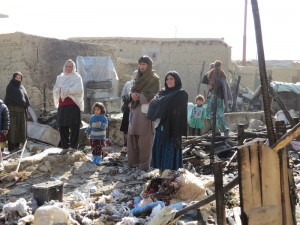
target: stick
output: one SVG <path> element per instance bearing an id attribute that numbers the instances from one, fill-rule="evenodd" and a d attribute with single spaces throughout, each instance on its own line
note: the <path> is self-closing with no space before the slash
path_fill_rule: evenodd
<path id="1" fill-rule="evenodd" d="M 202 82 L 203 73 L 204 71 L 205 61 L 203 61 L 201 73 L 200 71 L 200 80 L 198 86 L 197 93 L 198 95 L 200 91 L 200 87 Z"/>
<path id="2" fill-rule="evenodd" d="M 23 150 L 18 150 L 20 151 L 17 151 L 11 154 L 4 157 L 3 156 L 3 160 L 4 160 L 8 159 L 17 154 L 21 152 Z"/>
<path id="3" fill-rule="evenodd" d="M 236 156 L 238 152 L 239 151 L 235 151 L 235 152 L 227 163 L 225 167 L 226 168 L 229 166 L 232 161 Z"/>
<path id="4" fill-rule="evenodd" d="M 25 148 L 27 143 L 27 138 L 22 148 L 22 150 L 18 165 L 16 171 L 16 173 L 18 173 L 21 161 Z"/>
<path id="5" fill-rule="evenodd" d="M 209 203 L 214 200 L 215 200 L 216 195 L 215 193 L 211 195 L 206 197 L 203 199 L 195 203 L 180 210 L 176 212 L 175 217 L 176 218 L 182 215 L 191 210 L 196 209 L 205 205 Z M 238 185 L 239 179 L 238 181 L 238 177 L 235 177 L 232 181 L 225 185 L 223 188 L 224 193 L 228 192 L 231 189 L 237 185 Z"/>

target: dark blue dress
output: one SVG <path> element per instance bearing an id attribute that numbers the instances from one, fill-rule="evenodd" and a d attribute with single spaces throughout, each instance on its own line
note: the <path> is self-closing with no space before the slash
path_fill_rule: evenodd
<path id="1" fill-rule="evenodd" d="M 155 137 L 152 152 L 152 161 L 151 166 L 154 168 L 158 168 L 162 170 L 168 169 L 172 170 L 176 170 L 183 167 L 182 156 L 182 149 L 175 149 L 174 143 L 172 137 L 170 137 L 162 143 L 161 138 L 162 140 L 162 127 L 160 124 L 155 130 Z"/>

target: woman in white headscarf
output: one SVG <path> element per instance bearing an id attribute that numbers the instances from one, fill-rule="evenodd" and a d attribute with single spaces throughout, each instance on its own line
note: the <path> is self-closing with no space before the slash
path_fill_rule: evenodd
<path id="1" fill-rule="evenodd" d="M 61 140 L 60 144 L 62 148 L 66 151 L 70 148 L 74 149 L 78 149 L 79 136 L 81 120 L 81 113 L 84 109 L 84 99 L 83 101 L 84 92 L 82 79 L 79 73 L 76 72 L 76 66 L 74 62 L 70 59 L 65 62 L 63 69 L 63 72 L 57 76 L 56 82 L 53 89 L 53 94 L 54 104 L 57 109 L 58 107 L 58 115 L 57 120 L 59 128 L 60 136 Z"/>

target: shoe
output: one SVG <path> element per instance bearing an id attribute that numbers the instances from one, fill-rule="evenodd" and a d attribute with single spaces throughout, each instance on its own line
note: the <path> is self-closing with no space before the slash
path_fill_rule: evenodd
<path id="1" fill-rule="evenodd" d="M 125 146 L 123 146 L 120 152 L 123 153 L 127 153 L 127 147 Z"/>
<path id="2" fill-rule="evenodd" d="M 71 148 L 63 149 L 61 152 L 62 155 L 68 154 L 71 154 L 75 152 L 76 151 L 78 150 L 73 148 L 69 147 Z"/>
<path id="3" fill-rule="evenodd" d="M 61 150 L 60 154 L 65 155 L 69 152 L 69 149 L 62 149 L 62 152 Z"/>
<path id="4" fill-rule="evenodd" d="M 102 156 L 96 156 L 95 159 L 96 157 L 95 162 L 95 164 L 99 166 L 101 164 L 102 160 Z"/>
<path id="5" fill-rule="evenodd" d="M 8 149 L 3 149 L 5 150 L 1 153 L 5 156 L 6 156 L 10 154 L 11 154 Z"/>
<path id="6" fill-rule="evenodd" d="M 97 165 L 98 166 L 101 164 L 102 160 L 102 156 L 96 155 L 94 157 L 93 155 L 91 162 Z"/>

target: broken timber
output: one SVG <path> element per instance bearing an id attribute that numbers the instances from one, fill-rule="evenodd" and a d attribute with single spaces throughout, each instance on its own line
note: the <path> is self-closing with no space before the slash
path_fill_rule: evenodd
<path id="1" fill-rule="evenodd" d="M 267 224 L 278 225 L 294 225 L 292 207 L 289 196 L 290 196 L 288 179 L 286 154 L 280 155 L 273 149 L 264 144 L 261 139 L 256 139 L 239 148 L 239 179 L 241 210 L 241 219 L 243 224 L 254 225 L 263 225 Z"/>

